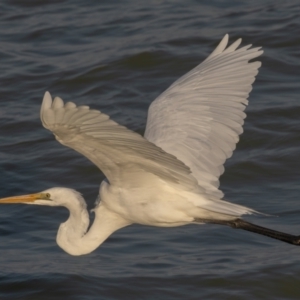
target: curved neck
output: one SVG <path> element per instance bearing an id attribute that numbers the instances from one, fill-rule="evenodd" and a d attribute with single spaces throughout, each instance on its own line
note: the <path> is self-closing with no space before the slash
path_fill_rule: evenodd
<path id="1" fill-rule="evenodd" d="M 87 230 L 90 222 L 88 213 L 85 207 L 76 207 L 76 209 L 70 209 L 70 215 L 67 221 L 61 224 L 59 228 L 56 240 L 58 245 L 65 251 L 70 254 L 75 256 L 87 254 L 93 251 L 105 241 L 111 234 L 117 230 L 131 224 L 116 214 L 107 209 L 105 206 L 101 204 L 95 209 L 95 219 L 91 227 L 87 233 Z"/>

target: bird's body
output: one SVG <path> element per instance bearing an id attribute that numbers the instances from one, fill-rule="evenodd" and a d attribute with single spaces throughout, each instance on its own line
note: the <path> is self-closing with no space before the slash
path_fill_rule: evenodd
<path id="1" fill-rule="evenodd" d="M 104 205 L 106 208 L 122 217 L 131 223 L 163 227 L 173 227 L 188 224 L 193 222 L 195 218 L 204 218 L 209 216 L 222 219 L 231 219 L 237 217 L 215 212 L 205 209 L 206 204 L 211 204 L 212 200 L 208 200 L 203 194 L 182 190 L 179 186 L 167 184 L 163 182 L 158 182 L 153 180 L 145 185 L 136 188 L 126 189 L 111 185 L 105 181 L 101 184 L 100 191 L 101 205 Z"/>
<path id="2" fill-rule="evenodd" d="M 91 227 L 85 201 L 79 193 L 74 190 L 63 188 L 52 188 L 37 194 L 0 199 L 0 203 L 21 203 L 55 206 L 64 206 L 71 212 L 68 220 L 60 225 L 57 236 L 57 244 L 71 255 L 87 254 L 97 248 L 110 235 L 116 230 L 134 223 L 138 224 L 165 227 L 179 226 L 194 223 L 215 223 L 248 230 L 290 243 L 299 245 L 300 241 L 298 237 L 260 227 L 242 220 L 239 216 L 255 213 L 252 209 L 222 200 L 223 194 L 219 189 L 219 177 L 224 171 L 223 165 L 226 159 L 231 156 L 242 130 L 243 121 L 246 115 L 244 111 L 252 85 L 261 63 L 248 61 L 260 56 L 262 51 L 258 48 L 243 47 L 239 49 L 240 39 L 227 48 L 228 35 L 226 35 L 212 54 L 201 64 L 179 79 L 153 102 L 149 109 L 146 131 L 144 137 L 118 124 L 99 111 L 91 110 L 86 106 L 77 106 L 71 102 L 65 103 L 57 96 L 53 102 L 50 94 L 46 92 L 41 109 L 41 119 L 44 127 L 52 131 L 59 142 L 85 155 L 101 169 L 107 178 L 100 185 L 99 198 L 94 209 L 95 219 Z"/>

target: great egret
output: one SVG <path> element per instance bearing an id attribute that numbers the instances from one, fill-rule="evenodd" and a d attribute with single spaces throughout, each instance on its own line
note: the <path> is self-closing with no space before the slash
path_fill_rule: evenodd
<path id="1" fill-rule="evenodd" d="M 89 215 L 86 208 L 86 204 L 80 193 L 70 189 L 57 187 L 46 190 L 40 193 L 0 199 L 0 203 L 20 203 L 66 207 L 70 212 L 68 220 L 60 225 L 57 236 L 57 244 L 70 255 L 82 255 L 92 252 L 110 235 L 116 230 L 134 223 L 153 226 L 170 227 L 194 223 L 211 223 L 225 225 L 254 232 L 296 245 L 300 245 L 300 237 L 279 232 L 252 224 L 241 219 L 241 215 L 256 213 L 252 209 L 221 200 L 223 194 L 219 189 L 219 177 L 224 171 L 223 165 L 226 159 L 231 156 L 242 130 L 243 121 L 246 115 L 243 111 L 248 103 L 247 99 L 261 63 L 248 61 L 260 56 L 263 51 L 250 45 L 238 49 L 241 38 L 228 47 L 228 35 L 227 34 L 207 59 L 174 83 L 152 103 L 149 109 L 146 131 L 144 137 L 112 121 L 107 115 L 86 106 L 76 106 L 72 101 L 65 104 L 61 98 L 56 97 L 53 102 L 49 92 L 45 93 L 40 114 L 43 126 L 53 132 L 59 142 L 83 154 L 100 168 L 107 178 L 100 184 L 99 199 L 94 210 L 96 218 L 89 230 Z"/>

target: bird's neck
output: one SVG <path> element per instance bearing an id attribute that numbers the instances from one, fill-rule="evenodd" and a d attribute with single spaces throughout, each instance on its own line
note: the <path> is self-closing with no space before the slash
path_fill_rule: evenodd
<path id="1" fill-rule="evenodd" d="M 129 223 L 100 204 L 95 211 L 95 219 L 88 232 L 87 230 L 90 222 L 88 212 L 85 207 L 78 207 L 75 209 L 70 209 L 70 215 L 67 221 L 61 224 L 59 228 L 56 240 L 58 245 L 65 251 L 70 254 L 75 256 L 87 254 L 93 251 L 105 241 L 112 233 L 121 228 L 129 225 Z"/>

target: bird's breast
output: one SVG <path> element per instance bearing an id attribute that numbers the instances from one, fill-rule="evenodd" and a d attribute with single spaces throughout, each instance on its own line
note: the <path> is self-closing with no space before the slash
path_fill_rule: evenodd
<path id="1" fill-rule="evenodd" d="M 101 184 L 100 194 L 102 205 L 104 205 L 110 210 L 118 214 L 123 218 L 133 223 L 155 226 L 166 227 L 172 227 L 187 224 L 193 221 L 192 217 L 188 216 L 184 208 L 184 203 L 188 203 L 182 197 L 164 185 L 152 187 L 151 186 L 126 189 L 114 186 L 106 182 Z"/>

